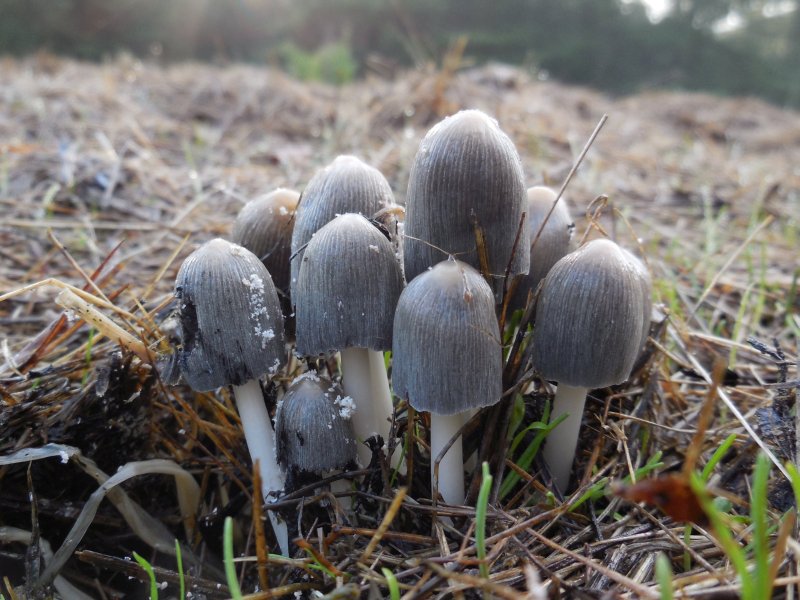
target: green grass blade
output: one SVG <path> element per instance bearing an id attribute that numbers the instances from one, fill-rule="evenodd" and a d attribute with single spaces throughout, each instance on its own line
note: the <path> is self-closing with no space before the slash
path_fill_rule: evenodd
<path id="1" fill-rule="evenodd" d="M 590 487 L 569 507 L 569 511 L 574 511 L 587 501 L 597 499 L 605 495 L 607 491 L 607 486 L 611 481 L 608 477 L 604 477 L 597 481 Z"/>
<path id="2" fill-rule="evenodd" d="M 755 598 L 767 600 L 771 597 L 772 584 L 770 580 L 769 541 L 767 505 L 767 484 L 770 468 L 770 461 L 763 453 L 759 453 L 756 462 L 754 471 L 751 498 L 751 521 L 753 530 L 754 572 L 752 577 L 754 584 Z"/>
<path id="3" fill-rule="evenodd" d="M 175 545 L 177 568 L 179 576 L 179 584 L 180 588 L 179 599 L 181 600 L 185 600 L 186 596 L 185 583 L 185 579 L 183 570 L 182 557 L 180 545 L 177 539 L 175 541 Z"/>
<path id="4" fill-rule="evenodd" d="M 387 568 L 383 566 L 382 572 L 387 581 L 387 585 L 389 590 L 390 596 L 390 600 L 400 600 L 400 593 L 399 584 L 396 578 L 392 572 Z"/>
<path id="5" fill-rule="evenodd" d="M 708 462 L 703 469 L 701 477 L 704 482 L 708 481 L 715 467 L 724 456 L 735 441 L 737 436 L 734 434 L 730 434 L 717 449 L 713 454 Z"/>
<path id="6" fill-rule="evenodd" d="M 717 540 L 739 576 L 741 583 L 741 597 L 745 600 L 753 600 L 753 585 L 749 572 L 745 553 L 743 549 L 734 538 L 724 514 L 719 510 L 709 495 L 698 473 L 691 473 L 690 484 L 710 522 Z"/>
<path id="7" fill-rule="evenodd" d="M 534 438 L 520 456 L 515 462 L 523 470 L 528 471 L 533 460 L 540 448 L 549 433 L 565 419 L 568 415 L 564 414 L 551 423 L 537 422 L 530 425 L 522 432 L 516 436 L 521 440 L 525 433 L 529 431 L 538 431 Z M 520 477 L 516 472 L 510 471 L 502 481 L 499 496 L 501 499 L 506 497 L 513 489 Z M 515 448 L 514 442 L 511 449 Z"/>
<path id="8" fill-rule="evenodd" d="M 514 433 L 519 429 L 523 422 L 525 414 L 525 405 L 523 395 L 517 392 L 514 396 L 507 435 L 510 441 L 516 439 Z M 512 454 L 509 450 L 509 456 Z"/>
<path id="9" fill-rule="evenodd" d="M 656 562 L 655 568 L 660 597 L 660 600 L 673 600 L 673 575 L 671 565 L 667 556 L 663 553 L 659 553 Z"/>
<path id="10" fill-rule="evenodd" d="M 235 569 L 233 551 L 233 521 L 231 517 L 226 517 L 224 522 L 223 543 L 223 551 L 224 565 L 227 583 L 233 600 L 242 600 L 242 595 Z"/>
<path id="11" fill-rule="evenodd" d="M 791 484 L 795 498 L 796 506 L 800 507 L 800 472 L 798 472 L 797 468 L 792 462 L 787 462 L 785 466 L 789 475 Z"/>
<path id="12" fill-rule="evenodd" d="M 487 462 L 483 462 L 482 467 L 482 480 L 476 506 L 476 535 L 477 555 L 480 562 L 480 573 L 483 578 L 489 579 L 489 571 L 488 566 L 485 561 L 486 557 L 485 537 L 486 531 L 486 519 L 489 495 L 491 490 L 493 478 L 489 471 L 489 467 Z"/>
<path id="13" fill-rule="evenodd" d="M 133 556 L 136 561 L 145 571 L 149 577 L 150 585 L 150 594 L 149 596 L 150 600 L 158 600 L 158 585 L 156 581 L 153 569 L 149 562 L 137 553 L 133 551 Z"/>

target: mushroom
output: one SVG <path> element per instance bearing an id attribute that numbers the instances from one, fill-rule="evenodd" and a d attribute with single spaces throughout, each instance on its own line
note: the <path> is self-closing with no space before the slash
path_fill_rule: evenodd
<path id="1" fill-rule="evenodd" d="M 298 207 L 292 236 L 291 287 L 292 304 L 297 305 L 294 298 L 296 285 L 305 248 L 316 231 L 340 214 L 351 213 L 358 213 L 369 217 L 393 205 L 393 196 L 390 186 L 381 172 L 352 155 L 340 155 L 330 164 L 316 173 L 309 182 L 303 193 Z"/>
<path id="2" fill-rule="evenodd" d="M 568 207 L 563 197 L 553 206 L 557 196 L 551 188 L 543 186 L 534 186 L 527 190 L 527 223 L 530 234 L 530 269 L 528 274 L 520 278 L 515 292 L 509 303 L 509 311 L 525 308 L 529 292 L 535 292 L 538 285 L 555 263 L 574 249 L 572 237 L 574 226 Z"/>
<path id="3" fill-rule="evenodd" d="M 525 186 L 521 161 L 514 145 L 495 120 L 478 110 L 465 110 L 445 119 L 430 129 L 422 141 L 411 169 L 406 202 L 404 260 L 406 276 L 409 281 L 430 267 L 452 255 L 481 271 L 476 241 L 476 225 L 483 233 L 492 287 L 499 296 L 507 268 L 511 276 L 528 273 L 529 264 L 529 229 L 520 223 L 525 217 Z"/>
<path id="4" fill-rule="evenodd" d="M 248 249 L 260 258 L 272 276 L 275 287 L 288 297 L 289 290 L 291 243 L 295 211 L 300 196 L 299 192 L 289 189 L 280 188 L 249 202 L 240 210 L 234 224 L 230 240 Z"/>
<path id="5" fill-rule="evenodd" d="M 357 443 L 353 434 L 351 419 L 354 409 L 352 399 L 344 395 L 338 385 L 312 372 L 307 372 L 294 379 L 279 404 L 276 416 L 277 458 L 289 476 L 289 486 L 333 472 L 349 468 L 355 464 Z"/>
<path id="6" fill-rule="evenodd" d="M 590 242 L 558 261 L 543 280 L 537 301 L 532 342 L 532 362 L 541 376 L 558 383 L 551 416 L 553 420 L 565 414 L 567 418 L 549 434 L 544 449 L 544 458 L 559 489 L 565 490 L 569 482 L 587 391 L 621 383 L 628 378 L 646 335 L 645 326 L 649 322 L 650 282 L 642 265 L 629 253 L 610 240 L 600 239 Z"/>
<path id="7" fill-rule="evenodd" d="M 388 443 L 393 406 L 382 352 L 391 348 L 394 311 L 403 286 L 402 272 L 390 241 L 362 215 L 345 214 L 335 218 L 316 233 L 305 250 L 293 298 L 296 308 L 296 349 L 299 354 L 313 356 L 340 352 L 344 391 L 354 400 L 356 409 L 352 419 L 356 437 L 362 442 L 378 432 Z M 366 447 L 359 444 L 359 457 L 363 464 L 369 464 L 370 455 Z"/>
<path id="8" fill-rule="evenodd" d="M 406 399 L 416 410 L 431 412 L 431 487 L 436 488 L 434 462 L 451 438 L 457 434 L 470 410 L 492 405 L 499 401 L 502 391 L 502 353 L 492 290 L 479 273 L 470 266 L 451 257 L 421 274 L 409 283 L 399 298 L 394 320 L 393 365 L 392 378 L 395 394 Z M 438 471 L 438 488 L 447 504 L 461 504 L 464 499 L 463 463 L 461 443 L 457 439 L 441 460 Z"/>
<path id="9" fill-rule="evenodd" d="M 294 321 L 289 294 L 291 243 L 295 211 L 300 195 L 297 191 L 279 188 L 270 193 L 247 203 L 240 211 L 235 221 L 231 235 L 232 241 L 243 246 L 258 256 L 270 272 L 277 290 L 283 313 L 286 337 L 291 340 L 294 335 Z"/>
<path id="10" fill-rule="evenodd" d="M 243 429 L 252 460 L 259 463 L 264 497 L 269 503 L 269 496 L 283 489 L 284 479 L 275 457 L 274 434 L 259 382 L 259 377 L 274 375 L 285 363 L 283 325 L 279 301 L 270 274 L 259 258 L 243 247 L 221 239 L 215 239 L 206 243 L 185 259 L 178 273 L 175 288 L 180 308 L 180 340 L 178 363 L 184 379 L 195 391 L 207 391 L 228 385 L 232 385 Z M 286 525 L 277 513 L 270 511 L 270 516 L 281 551 L 288 556 L 288 537 Z"/>

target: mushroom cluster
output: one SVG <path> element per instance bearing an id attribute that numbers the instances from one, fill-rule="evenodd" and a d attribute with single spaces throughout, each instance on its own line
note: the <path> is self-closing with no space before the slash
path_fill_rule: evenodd
<path id="1" fill-rule="evenodd" d="M 451 505 L 465 502 L 465 467 L 461 435 L 470 412 L 498 403 L 513 382 L 503 382 L 504 352 L 498 317 L 508 306 L 514 311 L 535 303 L 533 330 L 521 328 L 530 361 L 541 378 L 558 382 L 552 416 L 564 419 L 547 438 L 543 455 L 558 489 L 568 487 L 586 390 L 618 384 L 628 378 L 648 333 L 651 287 L 648 271 L 637 258 L 608 239 L 597 239 L 575 249 L 572 220 L 565 204 L 552 190 L 539 186 L 526 190 L 522 162 L 512 142 L 495 120 L 477 110 L 465 110 L 447 118 L 425 134 L 410 171 L 403 228 L 385 225 L 400 213 L 387 180 L 378 170 L 352 155 L 340 156 L 312 177 L 302 194 L 280 189 L 245 206 L 234 224 L 231 242 L 211 240 L 188 257 L 179 271 L 175 290 L 180 304 L 181 340 L 177 358 L 185 381 L 197 391 L 232 385 L 251 457 L 260 465 L 265 497 L 270 502 L 287 487 L 358 465 L 400 467 L 398 412 L 405 404 L 430 415 L 429 450 L 432 489 Z M 276 438 L 260 382 L 272 378 L 277 391 Z M 286 526 L 274 511 L 268 511 L 283 554 L 289 554 Z M 297 328 L 286 332 L 282 312 Z"/>

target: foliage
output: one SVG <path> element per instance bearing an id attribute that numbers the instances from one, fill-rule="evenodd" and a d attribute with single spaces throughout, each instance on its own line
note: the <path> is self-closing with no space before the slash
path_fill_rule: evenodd
<path id="1" fill-rule="evenodd" d="M 305 81 L 314 80 L 319 80 L 334 84 L 345 84 L 354 78 L 357 68 L 355 61 L 348 46 L 341 42 L 326 44 L 315 51 L 304 51 L 293 43 L 289 42 L 282 45 L 279 53 L 288 72 L 297 78 Z"/>

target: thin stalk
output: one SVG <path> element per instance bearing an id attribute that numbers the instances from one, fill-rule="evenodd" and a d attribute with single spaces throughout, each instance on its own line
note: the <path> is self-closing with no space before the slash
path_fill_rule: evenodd
<path id="1" fill-rule="evenodd" d="M 462 442 L 460 438 L 455 440 L 447 452 L 441 459 L 438 466 L 438 490 L 446 504 L 462 505 L 465 497 Z M 452 415 L 438 415 L 431 412 L 431 481 L 432 489 L 436 489 L 436 468 L 435 461 L 443 449 L 448 443 L 460 430 L 464 423 L 464 413 L 459 413 Z"/>
<path id="2" fill-rule="evenodd" d="M 481 575 L 484 579 L 489 579 L 489 568 L 486 562 L 486 547 L 485 543 L 486 535 L 486 518 L 488 505 L 489 495 L 491 491 L 493 478 L 489 470 L 489 464 L 486 462 L 482 462 L 482 481 L 476 506 L 476 516 L 475 535 L 477 550 L 477 556 L 480 561 L 479 568 Z"/>
<path id="3" fill-rule="evenodd" d="M 332 494 L 345 494 L 353 491 L 353 485 L 350 479 L 344 478 L 334 480 L 330 484 L 330 490 Z M 352 496 L 348 495 L 342 495 L 337 498 L 340 505 L 343 510 L 350 510 L 352 507 Z"/>
<path id="4" fill-rule="evenodd" d="M 267 504 L 274 502 L 276 497 L 269 494 L 282 491 L 285 484 L 285 478 L 277 462 L 275 446 L 275 435 L 258 380 L 254 379 L 240 386 L 233 386 L 234 393 L 247 444 L 253 463 L 259 462 L 263 498 Z M 286 524 L 278 513 L 268 509 L 268 514 L 282 554 L 290 557 L 289 551 L 288 530 Z"/>
<path id="5" fill-rule="evenodd" d="M 554 400 L 551 421 L 557 419 L 562 415 L 567 414 L 566 418 L 548 435 L 544 448 L 543 455 L 553 477 L 554 482 L 560 491 L 566 492 L 570 479 L 582 418 L 586 395 L 588 388 L 570 386 L 559 382 Z"/>
<path id="6" fill-rule="evenodd" d="M 388 455 L 389 439 L 391 427 L 391 418 L 394 410 L 387 372 L 383 352 L 368 349 L 368 356 L 370 368 L 370 382 L 373 401 L 376 407 L 376 414 L 377 418 L 376 427 L 377 432 L 383 437 Z M 399 465 L 400 452 L 396 452 L 393 456 L 388 457 L 390 466 L 396 469 Z"/>
<path id="7" fill-rule="evenodd" d="M 358 457 L 363 467 L 368 466 L 371 458 L 370 450 L 362 442 L 378 432 L 387 441 L 389 432 L 389 416 L 391 412 L 391 397 L 388 392 L 388 381 L 384 392 L 382 383 L 373 383 L 374 372 L 378 371 L 377 366 L 372 366 L 378 359 L 370 356 L 377 353 L 381 362 L 381 370 L 385 380 L 386 374 L 381 354 L 364 348 L 348 348 L 340 352 L 343 375 L 343 387 L 346 394 L 354 401 L 356 409 L 351 418 L 354 432 L 358 442 Z M 386 404 L 388 398 L 388 410 Z"/>

